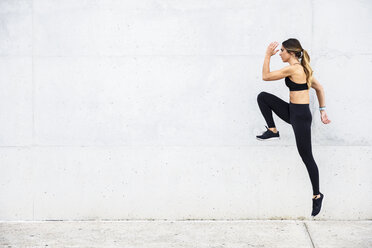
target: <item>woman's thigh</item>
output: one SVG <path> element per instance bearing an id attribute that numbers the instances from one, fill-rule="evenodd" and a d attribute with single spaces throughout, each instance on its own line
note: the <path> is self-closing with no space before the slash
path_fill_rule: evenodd
<path id="1" fill-rule="evenodd" d="M 274 113 L 284 121 L 290 124 L 290 116 L 289 103 L 286 102 L 280 98 L 270 93 L 266 92 L 261 92 L 262 95 L 263 93 L 263 98 L 266 104 L 272 109 Z"/>
<path id="2" fill-rule="evenodd" d="M 312 117 L 309 109 L 305 108 L 306 107 L 300 109 L 294 110 L 296 109 L 291 106 L 291 114 L 290 118 L 292 126 L 294 131 L 296 142 L 297 147 L 299 152 L 301 156 L 302 157 L 306 159 L 311 159 L 312 157 L 311 138 L 311 127 Z"/>

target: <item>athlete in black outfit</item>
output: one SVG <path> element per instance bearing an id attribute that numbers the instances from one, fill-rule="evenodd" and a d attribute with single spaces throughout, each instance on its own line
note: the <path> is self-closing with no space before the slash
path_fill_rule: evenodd
<path id="1" fill-rule="evenodd" d="M 262 92 L 258 94 L 257 99 L 260 110 L 267 124 L 266 131 L 255 137 L 259 140 L 264 140 L 279 139 L 280 137 L 273 120 L 272 111 L 283 120 L 292 126 L 295 136 L 297 149 L 307 169 L 312 184 L 313 194 L 313 203 L 312 216 L 316 216 L 320 211 L 324 195 L 319 190 L 319 177 L 318 168 L 312 154 L 311 137 L 311 129 L 312 117 L 309 105 L 309 92 L 310 86 L 316 90 L 320 106 L 321 120 L 324 124 L 330 123 L 325 110 L 324 89 L 312 75 L 313 72 L 309 64 L 310 58 L 306 50 L 303 49 L 300 43 L 297 39 L 289 39 L 283 42 L 280 55 L 282 58 L 283 62 L 288 62 L 290 65 L 280 70 L 270 72 L 269 64 L 271 56 L 276 54 L 279 50 L 274 51 L 278 44 L 277 42 L 273 42 L 268 46 L 264 63 L 262 76 L 264 81 L 270 81 L 285 78 L 285 83 L 290 91 L 290 101 L 288 103 L 276 96 L 267 92 Z M 306 78 L 305 83 L 297 83 L 292 81 L 289 77 Z"/>

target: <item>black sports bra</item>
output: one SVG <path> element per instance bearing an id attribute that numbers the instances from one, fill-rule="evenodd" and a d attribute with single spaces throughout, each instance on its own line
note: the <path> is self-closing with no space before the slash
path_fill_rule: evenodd
<path id="1" fill-rule="evenodd" d="M 285 83 L 287 87 L 288 87 L 290 91 L 294 91 L 307 90 L 308 88 L 308 87 L 307 83 L 300 84 L 296 83 L 295 83 L 288 78 L 290 77 L 286 77 L 285 79 Z"/>

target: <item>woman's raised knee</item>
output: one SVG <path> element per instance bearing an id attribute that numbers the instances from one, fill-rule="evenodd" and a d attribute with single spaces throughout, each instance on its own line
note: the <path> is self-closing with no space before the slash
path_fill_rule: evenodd
<path id="1" fill-rule="evenodd" d="M 258 101 L 262 100 L 265 96 L 266 94 L 267 96 L 267 92 L 263 91 L 261 92 L 257 95 L 257 101 Z"/>

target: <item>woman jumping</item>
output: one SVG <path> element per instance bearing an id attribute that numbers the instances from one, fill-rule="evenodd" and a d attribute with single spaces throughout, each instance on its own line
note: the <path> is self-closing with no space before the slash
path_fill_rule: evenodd
<path id="1" fill-rule="evenodd" d="M 289 124 L 291 124 L 294 131 L 297 149 L 307 169 L 312 184 L 313 196 L 312 216 L 316 216 L 320 212 L 322 203 L 324 196 L 319 190 L 319 174 L 317 165 L 313 157 L 311 141 L 311 129 L 312 117 L 309 106 L 309 91 L 310 87 L 315 88 L 319 104 L 320 115 L 322 123 L 327 124 L 331 122 L 328 118 L 325 109 L 325 104 L 324 89 L 316 79 L 312 76 L 313 72 L 309 64 L 310 58 L 306 50 L 303 49 L 300 43 L 297 39 L 292 38 L 283 42 L 279 54 L 283 62 L 289 63 L 289 65 L 279 70 L 270 72 L 270 60 L 271 56 L 276 54 L 279 50 L 275 50 L 279 43 L 275 42 L 270 43 L 267 49 L 263 67 L 262 75 L 263 81 L 271 81 L 285 78 L 285 83 L 290 91 L 290 98 L 289 103 L 274 95 L 263 91 L 259 93 L 257 99 L 260 110 L 267 124 L 266 128 L 267 130 L 260 135 L 256 136 L 257 139 L 262 141 L 274 139 L 279 139 L 279 133 L 273 120 L 272 111 L 283 120 Z"/>

